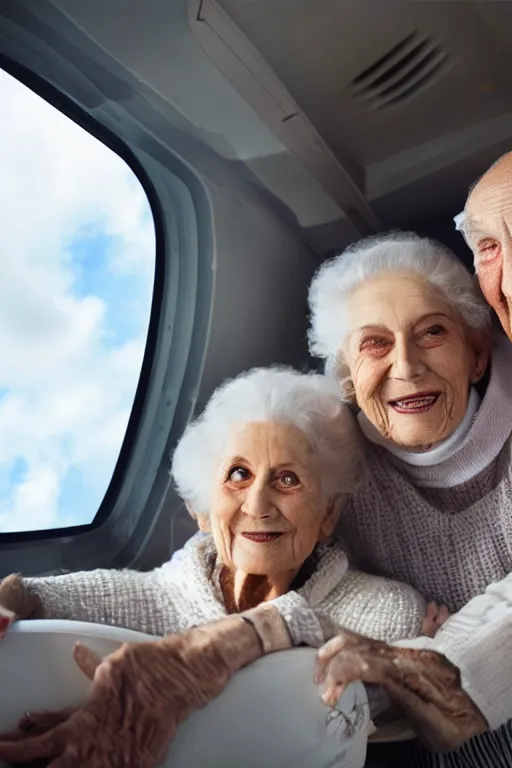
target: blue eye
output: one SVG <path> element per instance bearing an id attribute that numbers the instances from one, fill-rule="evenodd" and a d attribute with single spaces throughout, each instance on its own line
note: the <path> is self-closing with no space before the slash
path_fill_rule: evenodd
<path id="1" fill-rule="evenodd" d="M 227 477 L 228 481 L 235 483 L 241 483 L 246 481 L 251 478 L 251 473 L 245 467 L 239 466 L 235 466 L 230 469 Z"/>

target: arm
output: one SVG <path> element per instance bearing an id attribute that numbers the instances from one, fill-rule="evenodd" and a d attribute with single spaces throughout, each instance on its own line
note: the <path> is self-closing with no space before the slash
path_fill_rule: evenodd
<path id="1" fill-rule="evenodd" d="M 418 592 L 406 584 L 367 574 L 353 569 L 349 569 L 339 586 L 333 591 L 319 608 L 324 615 L 326 624 L 325 641 L 337 634 L 340 629 L 347 629 L 374 639 L 390 642 L 406 638 L 414 638 L 421 634 L 427 609 L 426 602 Z"/>
<path id="2" fill-rule="evenodd" d="M 512 717 L 512 656 L 510 649 L 512 642 L 512 573 L 500 582 L 489 585 L 483 594 L 474 598 L 457 613 L 450 617 L 433 639 L 425 638 L 397 643 L 400 647 L 419 648 L 435 651 L 443 655 L 460 670 L 462 687 L 479 708 L 491 728 L 495 729 Z"/>
<path id="3" fill-rule="evenodd" d="M 0 584 L 0 606 L 12 612 L 19 619 L 64 619 L 113 625 L 151 634 L 166 634 L 178 629 L 177 614 L 168 590 L 165 597 L 158 578 L 159 570 L 143 573 L 127 570 L 97 570 L 59 576 L 39 578 L 23 578 L 17 575 L 7 576 Z"/>

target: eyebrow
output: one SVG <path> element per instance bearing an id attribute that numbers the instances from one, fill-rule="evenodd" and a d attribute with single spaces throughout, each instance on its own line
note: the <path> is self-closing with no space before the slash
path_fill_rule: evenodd
<path id="1" fill-rule="evenodd" d="M 368 325 L 361 326 L 353 330 L 351 335 L 357 332 L 360 333 L 371 330 L 381 330 L 390 331 L 389 327 L 383 324 L 366 324 Z M 447 319 L 451 319 L 450 316 L 445 313 L 441 312 L 428 312 L 418 318 L 414 321 L 414 325 L 420 323 L 426 319 L 432 317 L 442 317 Z"/>
<path id="2" fill-rule="evenodd" d="M 472 216 L 467 215 L 461 228 L 461 230 L 465 236 L 471 235 L 474 236 L 488 237 L 490 234 L 487 229 L 482 229 L 478 221 L 471 217 Z"/>
<path id="3" fill-rule="evenodd" d="M 281 462 L 280 464 L 271 467 L 272 472 L 277 472 L 281 470 L 286 469 L 294 470 L 299 469 L 304 471 L 306 468 L 301 462 L 296 461 L 294 462 Z M 250 461 L 242 456 L 236 456 L 233 458 L 227 460 L 226 464 L 226 468 L 230 467 L 237 464 L 242 464 L 251 465 Z"/>
<path id="4" fill-rule="evenodd" d="M 465 236 L 479 236 L 484 237 L 489 236 L 489 233 L 485 230 L 479 228 L 477 224 L 470 222 L 467 226 L 463 226 L 462 230 Z"/>

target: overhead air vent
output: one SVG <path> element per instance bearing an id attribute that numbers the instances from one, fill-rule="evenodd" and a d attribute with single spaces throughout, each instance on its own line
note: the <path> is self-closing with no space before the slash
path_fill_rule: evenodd
<path id="1" fill-rule="evenodd" d="M 356 77 L 351 84 L 352 95 L 372 109 L 381 109 L 395 105 L 419 94 L 439 79 L 450 67 L 450 56 L 434 38 L 414 31 Z"/>

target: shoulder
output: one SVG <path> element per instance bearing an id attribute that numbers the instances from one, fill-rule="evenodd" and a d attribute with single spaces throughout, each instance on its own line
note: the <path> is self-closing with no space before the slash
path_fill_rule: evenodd
<path id="1" fill-rule="evenodd" d="M 326 600 L 325 612 L 339 625 L 368 636 L 389 642 L 407 637 L 413 637 L 419 634 L 425 613 L 426 603 L 422 596 L 412 587 L 403 583 L 372 575 L 350 568 L 342 581 Z"/>

